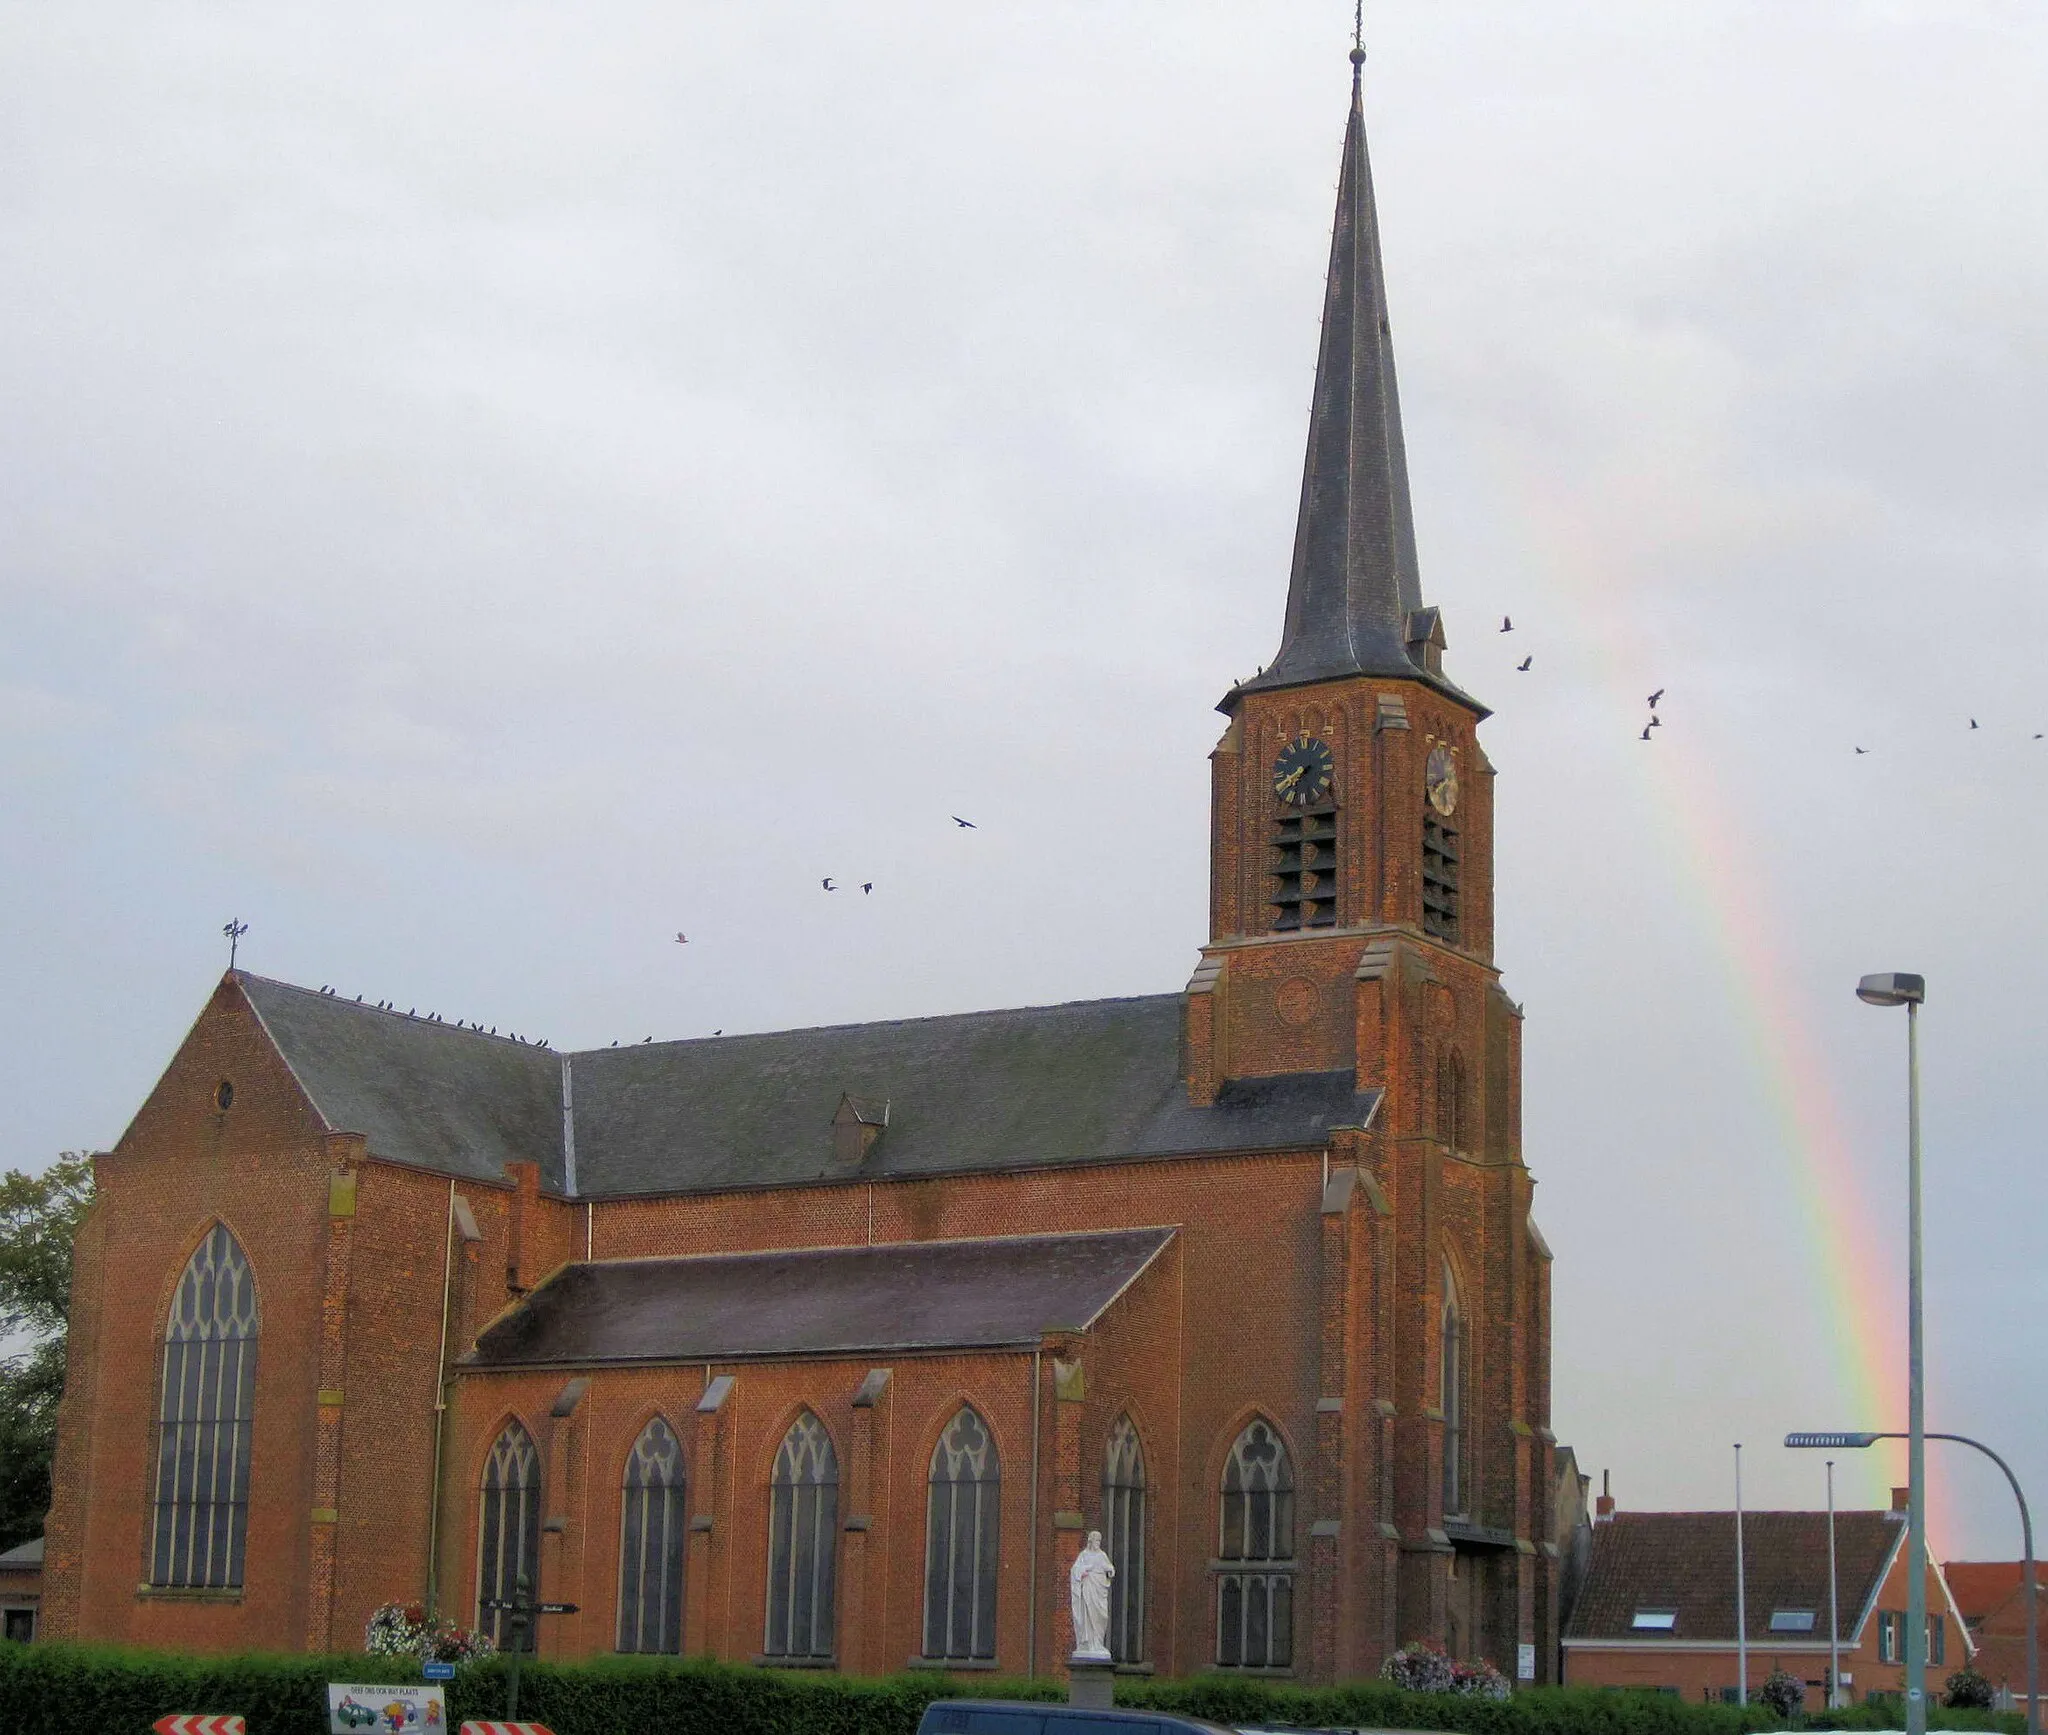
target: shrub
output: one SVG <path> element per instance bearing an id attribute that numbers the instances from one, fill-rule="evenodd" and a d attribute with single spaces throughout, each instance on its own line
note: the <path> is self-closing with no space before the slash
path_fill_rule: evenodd
<path id="1" fill-rule="evenodd" d="M 1781 1668 L 1775 1668 L 1766 1678 L 1758 1692 L 1759 1701 L 1770 1709 L 1782 1720 L 1788 1721 L 1797 1715 L 1804 1703 L 1805 1689 L 1802 1681 Z"/>
<path id="2" fill-rule="evenodd" d="M 1978 1671 L 1965 1667 L 1950 1674 L 1945 1683 L 1944 1702 L 1949 1708 L 1989 1710 L 1994 1703 L 1993 1690 L 1990 1681 Z"/>

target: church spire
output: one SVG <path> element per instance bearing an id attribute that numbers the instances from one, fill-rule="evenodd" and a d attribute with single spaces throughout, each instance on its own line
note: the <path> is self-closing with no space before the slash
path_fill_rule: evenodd
<path id="1" fill-rule="evenodd" d="M 1438 665 L 1443 639 L 1435 611 L 1422 605 L 1377 221 L 1362 111 L 1362 47 L 1353 47 L 1351 104 L 1345 136 L 1319 355 L 1283 639 L 1272 665 L 1225 700 L 1228 711 L 1237 693 L 1297 685 L 1356 674 L 1419 678 L 1447 687 Z"/>

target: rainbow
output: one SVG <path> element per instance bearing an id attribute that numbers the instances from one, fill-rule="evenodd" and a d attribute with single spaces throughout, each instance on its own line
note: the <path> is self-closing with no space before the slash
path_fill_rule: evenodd
<path id="1" fill-rule="evenodd" d="M 1809 1273 L 1839 1374 L 1843 1421 L 1796 1426 L 1903 1427 L 1907 1415 L 1904 1277 L 1877 1256 L 1890 1240 L 1880 1234 L 1867 1179 L 1850 1159 L 1851 1142 L 1825 1057 L 1805 1016 L 1808 988 L 1789 974 L 1764 874 L 1711 760 L 1679 731 L 1662 730 L 1653 749 L 1625 753 L 1659 837 L 1721 963 L 1722 987 L 1745 1035 L 1754 1079 L 1778 1127 L 1813 1263 Z M 1659 663 L 1627 615 L 1628 576 L 1616 564 L 1604 571 L 1590 551 L 1613 545 L 1612 527 L 1568 522 L 1567 490 L 1524 477 L 1518 489 L 1523 546 L 1544 560 L 1552 594 L 1569 599 L 1574 630 L 1602 689 L 1620 708 L 1616 728 L 1632 733 L 1646 716 L 1643 673 Z M 1838 1500 L 1886 1505 L 1891 1484 L 1905 1481 L 1904 1445 L 1838 1457 Z M 1952 1511 L 1949 1470 L 1936 1449 L 1928 1461 L 1929 1534 L 1939 1556 L 1940 1520 Z"/>

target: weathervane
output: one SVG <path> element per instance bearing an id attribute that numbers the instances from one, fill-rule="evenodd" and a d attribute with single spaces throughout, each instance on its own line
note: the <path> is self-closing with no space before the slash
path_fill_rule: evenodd
<path id="1" fill-rule="evenodd" d="M 1362 56 L 1363 49 L 1362 42 L 1362 20 L 1363 0 L 1355 0 L 1354 9 L 1354 53 Z"/>
<path id="2" fill-rule="evenodd" d="M 231 919 L 222 929 L 222 934 L 230 940 L 230 973 L 235 969 L 239 939 L 248 932 L 248 924 L 238 919 Z"/>

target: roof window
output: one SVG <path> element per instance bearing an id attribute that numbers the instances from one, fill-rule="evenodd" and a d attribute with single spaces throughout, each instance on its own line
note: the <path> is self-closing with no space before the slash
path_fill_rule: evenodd
<path id="1" fill-rule="evenodd" d="M 1815 1629 L 1816 1611 L 1809 1609 L 1777 1609 L 1770 1615 L 1769 1630 L 1775 1633 L 1810 1633 Z"/>
<path id="2" fill-rule="evenodd" d="M 1675 1630 L 1677 1611 L 1671 1608 L 1637 1608 L 1631 1623 L 1632 1631 L 1671 1632 Z"/>

